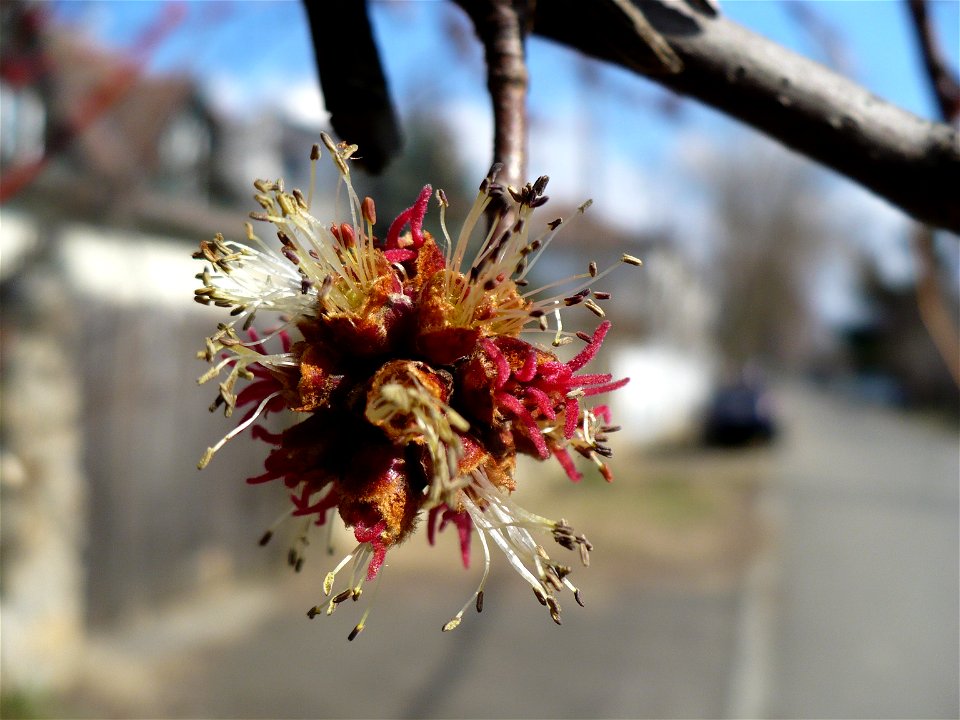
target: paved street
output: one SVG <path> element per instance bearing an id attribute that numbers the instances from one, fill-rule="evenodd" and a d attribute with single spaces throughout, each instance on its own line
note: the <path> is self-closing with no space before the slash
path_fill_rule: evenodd
<path id="1" fill-rule="evenodd" d="M 482 615 L 470 614 L 453 634 L 438 631 L 471 591 L 479 570 L 457 570 L 452 536 L 444 548 L 398 556 L 381 580 L 383 586 L 365 632 L 352 644 L 344 640 L 372 592 L 358 606 L 348 603 L 331 618 L 305 619 L 304 610 L 317 601 L 324 559 L 317 556 L 299 576 L 222 591 L 95 642 L 86 686 L 72 697 L 72 714 L 180 717 L 718 717 L 749 715 L 780 717 L 956 717 L 958 712 L 958 444 L 955 432 L 924 420 L 851 405 L 823 394 L 786 387 L 780 394 L 787 434 L 775 450 L 729 455 L 700 453 L 637 460 L 635 484 L 621 476 L 614 486 L 571 488 L 545 499 L 572 517 L 577 511 L 597 547 L 592 566 L 573 575 L 586 594 L 586 609 L 566 598 L 563 628 L 557 628 L 498 556 Z"/>
<path id="2" fill-rule="evenodd" d="M 958 439 L 956 433 L 922 420 L 907 421 L 892 412 L 854 408 L 844 401 L 792 392 L 784 396 L 785 411 L 796 421 L 783 448 L 774 486 L 783 523 L 780 532 L 780 595 L 766 712 L 775 717 L 958 717 L 958 705 L 958 582 Z"/>
<path id="3" fill-rule="evenodd" d="M 106 669 L 98 679 L 100 699 L 74 706 L 73 714 L 163 717 L 621 717 L 654 716 L 710 717 L 724 714 L 728 701 L 727 661 L 735 650 L 739 589 L 725 582 L 695 590 L 639 581 L 627 572 L 623 583 L 615 582 L 615 570 L 597 560 L 583 579 L 587 608 L 580 608 L 568 597 L 564 603 L 564 627 L 557 627 L 503 562 L 491 579 L 482 615 L 468 614 L 457 631 L 442 634 L 439 629 L 471 591 L 476 573 L 439 573 L 431 566 L 381 577 L 385 584 L 364 633 L 352 644 L 345 640 L 362 607 L 348 603 L 333 616 L 306 620 L 304 610 L 319 599 L 319 578 L 303 575 L 272 588 L 250 587 L 202 601 L 154 625 L 146 624 L 106 643 Z M 150 671 L 131 675 L 122 659 L 135 653 Z"/>

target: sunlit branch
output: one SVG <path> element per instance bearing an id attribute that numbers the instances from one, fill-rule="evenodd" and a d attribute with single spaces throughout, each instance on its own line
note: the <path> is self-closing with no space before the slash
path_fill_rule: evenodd
<path id="1" fill-rule="evenodd" d="M 469 15 L 484 46 L 487 65 L 488 88 L 492 99 L 495 129 L 494 146 L 494 161 L 504 164 L 499 179 L 507 185 L 522 186 L 526 176 L 527 146 L 527 117 L 526 102 L 528 82 L 524 42 L 529 18 L 527 0 L 488 0 L 484 2 L 457 2 Z"/>
<path id="2" fill-rule="evenodd" d="M 922 221 L 960 233 L 960 203 L 956 203 L 956 188 L 960 186 L 960 140 L 955 130 L 947 125 L 922 119 L 884 101 L 857 84 L 750 31 L 725 18 L 699 13 L 679 1 L 668 6 L 655 0 L 632 0 L 655 30 L 666 39 L 684 65 L 679 73 L 650 75 L 650 79 L 680 93 L 691 96 L 763 132 L 782 143 L 843 174 Z M 652 52 L 643 38 L 625 31 L 626 25 L 613 31 L 608 20 L 610 0 L 585 3 L 574 0 L 554 0 L 537 4 L 532 31 L 589 55 L 634 70 Z"/>

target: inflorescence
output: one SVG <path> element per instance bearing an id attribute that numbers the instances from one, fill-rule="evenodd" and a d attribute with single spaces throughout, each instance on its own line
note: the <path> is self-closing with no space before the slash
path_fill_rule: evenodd
<path id="1" fill-rule="evenodd" d="M 194 300 L 230 310 L 231 321 L 219 324 L 199 355 L 213 366 L 199 381 L 220 380 L 212 410 L 245 411 L 238 425 L 203 455 L 200 468 L 227 442 L 247 429 L 271 446 L 263 471 L 247 483 L 282 482 L 292 504 L 283 517 L 302 518 L 303 530 L 289 552 L 289 563 L 299 572 L 311 526 L 329 526 L 335 510 L 358 543 L 326 577 L 322 591 L 330 598 L 340 572 L 350 565 L 349 579 L 324 606 L 311 607 L 308 616 L 333 612 L 345 599 L 359 599 L 365 585 L 380 573 L 389 550 L 406 539 L 425 516 L 429 541 L 449 523 L 458 529 L 464 566 L 469 564 L 471 536 L 477 533 L 486 561 L 475 593 L 443 629 L 453 630 L 471 604 L 480 612 L 490 565 L 490 541 L 500 549 L 559 625 L 561 609 L 556 595 L 566 587 L 582 605 L 580 592 L 569 580 L 571 568 L 552 559 L 539 539 L 548 536 L 588 565 L 591 543 L 567 524 L 530 513 L 512 502 L 518 452 L 541 459 L 555 458 L 574 482 L 581 479 L 573 455 L 584 457 L 610 482 L 608 435 L 616 430 L 606 405 L 587 406 L 590 397 L 618 389 L 628 382 L 604 373 L 581 372 L 597 354 L 611 324 L 604 319 L 591 334 L 565 331 L 560 312 L 580 304 L 603 320 L 602 302 L 610 296 L 591 287 L 614 268 L 600 271 L 592 261 L 584 273 L 529 290 L 528 274 L 566 221 L 552 220 L 541 235 L 530 237 L 532 211 L 546 202 L 546 176 L 519 189 L 497 184 L 497 165 L 486 178 L 456 239 L 446 231 L 446 194 L 424 187 L 413 204 L 391 223 L 384 238 L 377 237 L 374 200 L 355 194 L 348 163 L 356 148 L 323 136 L 349 200 L 350 222 L 325 224 L 308 213 L 315 182 L 306 197 L 299 190 L 285 191 L 282 182 L 255 181 L 260 210 L 250 217 L 271 227 L 279 244 L 263 242 L 246 223 L 246 242 L 227 241 L 220 235 L 202 243 L 194 257 L 205 262 Z M 544 333 L 553 347 L 581 340 L 585 345 L 566 363 L 544 346 L 520 338 L 527 332 Z M 503 208 L 470 261 L 467 253 L 494 200 Z M 272 432 L 259 422 L 270 413 L 288 412 L 293 423 L 281 432 Z M 439 207 L 440 243 L 422 225 L 432 198 Z M 274 317 L 272 330 L 261 338 L 253 321 L 266 312 Z M 366 613 L 350 635 L 351 640 L 364 628 Z M 625 265 L 640 265 L 638 258 L 622 255 Z M 320 147 L 310 153 L 315 174 Z"/>

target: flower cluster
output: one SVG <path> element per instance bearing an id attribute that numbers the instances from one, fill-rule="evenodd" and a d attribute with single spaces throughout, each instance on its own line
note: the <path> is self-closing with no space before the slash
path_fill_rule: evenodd
<path id="1" fill-rule="evenodd" d="M 560 309 L 581 304 L 603 319 L 599 302 L 610 296 L 590 288 L 603 275 L 592 262 L 585 273 L 530 290 L 526 276 L 565 221 L 553 220 L 539 237 L 530 237 L 531 213 L 545 202 L 546 176 L 520 189 L 498 185 L 496 165 L 485 179 L 462 230 L 454 240 L 446 231 L 444 191 L 424 187 L 414 203 L 391 223 L 383 239 L 375 235 L 376 209 L 371 198 L 360 199 L 352 186 L 348 161 L 357 148 L 324 137 L 350 207 L 350 222 L 324 224 L 309 214 L 312 192 L 285 191 L 282 182 L 256 181 L 256 198 L 262 209 L 250 218 L 269 224 L 279 243 L 261 241 L 248 222 L 245 243 L 216 238 L 202 243 L 194 257 L 205 262 L 195 300 L 228 309 L 234 321 L 220 324 L 199 355 L 213 366 L 199 381 L 221 380 L 212 409 L 245 410 L 239 425 L 203 455 L 201 469 L 225 443 L 247 429 L 271 446 L 263 472 L 247 483 L 281 482 L 289 491 L 291 507 L 284 517 L 303 518 L 304 530 L 289 552 L 290 563 L 299 571 L 310 527 L 328 525 L 335 510 L 358 543 L 324 580 L 324 595 L 333 593 L 337 574 L 350 564 L 349 581 L 325 605 L 328 614 L 379 574 L 390 549 L 405 540 L 425 517 L 431 543 L 437 530 L 451 523 L 458 529 L 464 565 L 468 565 L 470 537 L 478 535 L 486 559 L 483 577 L 472 597 L 443 629 L 454 629 L 471 603 L 480 611 L 490 563 L 489 542 L 497 545 L 557 623 L 561 622 L 557 593 L 565 587 L 581 595 L 569 579 L 570 567 L 552 560 L 537 537 L 547 535 L 588 562 L 590 543 L 567 524 L 527 512 L 511 500 L 517 454 L 556 459 L 574 482 L 581 478 L 573 456 L 589 459 L 609 482 L 607 434 L 615 430 L 605 405 L 589 407 L 587 398 L 625 385 L 608 374 L 581 372 L 597 353 L 611 324 L 603 320 L 592 334 L 564 332 Z M 566 363 L 548 349 L 520 338 L 525 330 L 545 333 L 554 347 L 581 339 L 583 348 Z M 471 239 L 494 200 L 503 208 L 470 262 L 466 260 Z M 436 198 L 443 241 L 439 244 L 422 225 L 432 198 Z M 268 414 L 288 410 L 296 422 L 277 434 L 259 423 Z M 273 330 L 261 338 L 252 325 L 263 312 L 275 315 Z M 321 153 L 318 144 L 311 153 L 314 170 Z M 622 262 L 639 266 L 640 260 L 624 254 Z M 364 629 L 365 614 L 349 638 Z"/>

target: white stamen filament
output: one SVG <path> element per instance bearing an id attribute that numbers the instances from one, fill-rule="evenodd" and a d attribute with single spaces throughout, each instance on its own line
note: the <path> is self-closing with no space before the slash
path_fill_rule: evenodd
<path id="1" fill-rule="evenodd" d="M 229 441 L 235 437 L 256 421 L 269 402 L 281 394 L 279 392 L 274 392 L 265 398 L 259 405 L 251 417 L 241 423 L 227 434 L 217 443 L 212 447 L 208 448 L 201 463 L 204 467 L 213 456 L 217 452 Z"/>
<path id="2" fill-rule="evenodd" d="M 484 555 L 484 569 L 480 583 L 472 595 L 458 612 L 448 623 L 443 626 L 443 631 L 448 631 L 454 629 L 459 625 L 463 615 L 469 606 L 475 603 L 479 595 L 483 591 L 490 572 L 491 562 L 490 554 L 485 532 L 481 530 L 475 525 L 479 539 L 483 549 Z"/>
<path id="3" fill-rule="evenodd" d="M 551 586 L 546 583 L 546 571 L 543 564 L 545 557 L 543 549 L 532 537 L 530 530 L 552 533 L 556 526 L 554 522 L 520 508 L 492 484 L 483 471 L 478 469 L 473 471 L 469 490 L 463 494 L 463 506 L 469 514 L 479 534 L 488 534 L 499 547 L 515 570 L 537 591 L 546 596 L 552 596 Z"/>

